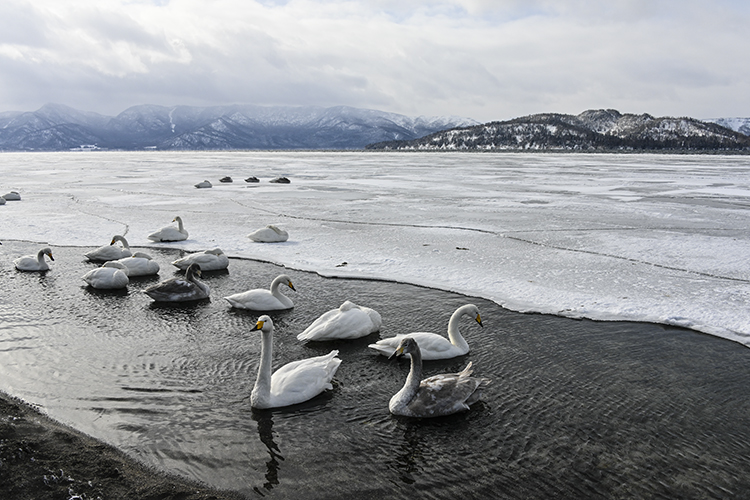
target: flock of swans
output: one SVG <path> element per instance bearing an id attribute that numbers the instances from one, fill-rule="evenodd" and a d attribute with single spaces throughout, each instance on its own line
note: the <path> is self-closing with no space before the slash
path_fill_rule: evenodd
<path id="1" fill-rule="evenodd" d="M 429 332 L 414 332 L 381 339 L 367 346 L 376 353 L 390 358 L 404 356 L 410 358 L 410 370 L 403 388 L 390 399 L 389 410 L 395 415 L 423 418 L 443 416 L 466 410 L 480 398 L 482 390 L 491 382 L 488 378 L 472 377 L 472 362 L 460 373 L 448 373 L 422 378 L 423 361 L 455 358 L 467 354 L 471 349 L 459 330 L 459 321 L 466 316 L 483 327 L 478 307 L 467 303 L 453 312 L 448 325 L 448 337 Z M 328 354 L 289 362 L 272 373 L 274 323 L 266 313 L 259 317 L 253 331 L 261 332 L 261 348 L 259 369 L 251 397 L 251 406 L 261 409 L 276 408 L 305 402 L 332 388 L 331 382 L 342 360 L 338 356 L 339 350 L 332 350 Z M 126 239 L 116 234 L 109 244 L 86 253 L 86 259 L 104 264 L 81 277 L 92 287 L 102 289 L 126 288 L 131 276 L 145 276 L 158 274 L 160 267 L 149 255 L 142 252 L 132 253 Z M 146 288 L 142 291 L 156 302 L 179 302 L 203 300 L 210 298 L 210 287 L 199 280 L 202 272 L 227 269 L 230 259 L 218 248 L 197 252 L 171 262 L 175 267 L 185 271 L 184 277 L 177 276 Z M 342 305 L 323 314 L 296 337 L 305 342 L 357 339 L 379 331 L 382 324 L 381 315 L 373 309 L 345 301 Z M 281 286 L 296 291 L 289 276 L 282 274 L 273 280 L 269 289 L 253 289 L 223 297 L 231 307 L 264 313 L 292 309 L 294 302 L 281 292 Z M 19 271 L 46 271 L 50 269 L 45 257 L 54 262 L 51 249 L 45 246 L 35 255 L 22 256 L 13 262 Z M 147 236 L 152 241 L 181 241 L 189 237 L 180 217 L 175 217 L 178 227 L 165 227 Z"/>

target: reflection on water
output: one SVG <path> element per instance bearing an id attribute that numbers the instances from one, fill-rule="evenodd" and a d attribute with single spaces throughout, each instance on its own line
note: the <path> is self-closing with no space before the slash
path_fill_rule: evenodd
<path id="1" fill-rule="evenodd" d="M 177 251 L 148 250 L 162 266 L 159 278 L 133 279 L 125 292 L 104 292 L 88 288 L 80 277 L 94 266 L 82 260 L 81 249 L 54 248 L 56 260 L 47 274 L 21 273 L 12 268 L 13 257 L 33 252 L 36 245 L 5 241 L 0 250 L 0 362 L 0 388 L 40 405 L 52 416 L 111 443 L 152 465 L 256 498 L 524 498 L 743 498 L 750 492 L 750 417 L 749 350 L 738 344 L 676 328 L 634 323 L 600 323 L 509 312 L 490 302 L 445 292 L 385 282 L 331 279 L 251 261 L 232 260 L 228 271 L 204 274 L 203 280 L 212 288 L 211 298 L 194 304 L 157 305 L 140 291 L 156 281 L 180 274 L 171 265 Z M 414 420 L 390 415 L 387 408 L 390 397 L 403 386 L 409 370 L 408 360 L 387 360 L 368 351 L 367 345 L 381 337 L 423 329 L 445 334 L 451 312 L 468 301 L 479 305 L 485 329 L 466 321 L 459 326 L 473 350 L 461 358 L 425 363 L 425 375 L 460 371 L 471 360 L 477 375 L 493 379 L 482 400 L 468 412 L 434 420 Z M 338 349 L 342 362 L 329 392 L 296 407 L 262 411 L 251 410 L 248 402 L 259 364 L 260 335 L 252 330 L 257 314 L 231 309 L 221 297 L 251 288 L 264 288 L 283 271 L 295 282 L 294 310 L 274 313 L 274 366 Z M 315 318 L 347 300 L 374 308 L 384 317 L 382 331 L 362 339 L 303 344 L 295 339 Z"/>
<path id="2" fill-rule="evenodd" d="M 279 484 L 278 474 L 279 468 L 279 462 L 284 460 L 278 447 L 274 441 L 273 434 L 273 428 L 272 411 L 268 410 L 253 410 L 252 418 L 258 423 L 258 433 L 261 441 L 266 447 L 270 457 L 266 464 L 267 471 L 265 475 L 266 482 L 263 484 L 263 488 L 270 491 L 275 486 Z M 257 486 L 253 489 L 260 494 L 263 494 Z"/>

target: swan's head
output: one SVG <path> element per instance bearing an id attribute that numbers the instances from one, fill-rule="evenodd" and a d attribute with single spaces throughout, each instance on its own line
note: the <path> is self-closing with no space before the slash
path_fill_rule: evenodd
<path id="1" fill-rule="evenodd" d="M 468 304 L 462 308 L 464 314 L 470 317 L 476 321 L 479 325 L 483 327 L 483 322 L 482 324 L 481 318 L 478 307 L 473 304 Z"/>
<path id="2" fill-rule="evenodd" d="M 223 255 L 224 252 L 219 248 L 215 248 L 213 249 L 207 250 L 203 253 L 216 255 L 218 256 Z"/>
<path id="3" fill-rule="evenodd" d="M 255 331 L 259 330 L 263 332 L 268 332 L 273 331 L 273 323 L 271 319 L 268 315 L 263 315 L 258 318 L 256 325 L 251 331 Z"/>
<path id="4" fill-rule="evenodd" d="M 42 249 L 42 254 L 47 256 L 50 260 L 54 261 L 54 260 L 51 249 L 48 247 Z"/>
<path id="5" fill-rule="evenodd" d="M 416 341 L 411 337 L 404 337 L 401 341 L 398 347 L 389 358 L 396 357 L 400 357 L 406 354 L 418 353 L 420 350 L 418 345 Z"/>
<path id="6" fill-rule="evenodd" d="M 117 241 L 120 241 L 124 243 L 125 244 L 127 243 L 124 237 L 120 235 L 114 235 L 110 243 L 110 245 L 114 245 Z"/>
<path id="7" fill-rule="evenodd" d="M 172 221 L 173 222 L 182 222 L 181 218 L 180 216 L 176 216 Z"/>
<path id="8" fill-rule="evenodd" d="M 186 270 L 186 277 L 189 278 L 190 276 L 194 276 L 201 277 L 202 274 L 201 271 L 200 265 L 196 263 L 192 263 L 194 264 L 190 264 Z"/>
<path id="9" fill-rule="evenodd" d="M 149 254 L 142 252 L 136 252 L 131 256 L 134 258 L 144 258 L 142 259 L 152 260 L 152 258 Z"/>

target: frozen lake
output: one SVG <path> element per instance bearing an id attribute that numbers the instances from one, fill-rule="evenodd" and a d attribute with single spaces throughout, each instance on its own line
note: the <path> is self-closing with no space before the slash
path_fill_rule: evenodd
<path id="1" fill-rule="evenodd" d="M 148 245 L 146 235 L 181 214 L 191 239 L 170 246 L 194 251 L 219 246 L 229 255 L 263 260 L 328 276 L 383 278 L 484 297 L 512 310 L 603 320 L 621 319 L 678 325 L 750 345 L 750 265 L 747 258 L 750 197 L 750 159 L 746 156 L 614 155 L 260 152 L 108 153 L 0 154 L 0 189 L 20 191 L 24 200 L 0 207 L 3 222 L 0 238 L 83 246 L 105 245 L 114 234 L 125 234 L 132 245 Z M 276 245 L 253 244 L 244 236 L 271 222 L 285 227 L 292 235 L 287 243 Z M 205 178 L 215 185 L 210 189 L 197 189 L 192 186 Z M 277 176 L 289 176 L 291 184 L 268 183 Z M 250 174 L 261 178 L 260 184 L 242 182 Z M 228 174 L 234 183 L 217 182 Z"/>
<path id="2" fill-rule="evenodd" d="M 38 405 L 51 416 L 113 444 L 145 462 L 220 487 L 280 498 L 420 497 L 451 498 L 481 494 L 505 498 L 604 497 L 742 498 L 750 487 L 745 473 L 750 465 L 747 412 L 750 338 L 746 219 L 750 198 L 750 167 L 747 157 L 640 155 L 577 155 L 193 152 L 183 153 L 0 154 L 0 191 L 19 191 L 23 200 L 0 205 L 0 286 L 0 389 Z M 391 417 L 386 402 L 405 380 L 407 364 L 375 357 L 365 346 L 374 339 L 420 329 L 443 333 L 452 310 L 469 301 L 478 304 L 486 327 L 460 326 L 473 350 L 462 358 L 425 367 L 428 374 L 458 370 L 472 360 L 477 374 L 494 380 L 484 399 L 468 413 L 430 422 Z M 259 336 L 249 331 L 257 315 L 232 311 L 220 297 L 250 288 L 265 287 L 282 269 L 283 264 L 298 288 L 294 310 L 274 315 L 277 328 L 274 366 L 337 348 L 343 361 L 332 391 L 303 406 L 279 411 L 252 412 L 248 402 L 259 359 Z M 126 292 L 102 293 L 87 288 L 79 278 L 94 265 L 84 261 L 83 252 L 108 243 L 114 234 L 124 234 L 132 246 L 152 253 L 161 265 L 160 280 L 175 275 L 169 262 L 184 252 L 219 247 L 233 257 L 228 272 L 207 275 L 212 300 L 184 307 L 157 307 L 141 291 L 155 279 L 133 279 Z M 318 316 L 347 299 L 375 308 L 384 316 L 381 332 L 360 341 L 302 344 L 294 337 Z M 41 243 L 51 243 L 56 260 L 44 275 L 15 272 L 12 259 L 37 250 Z M 191 236 L 181 243 L 152 244 L 145 235 L 181 216 Z M 278 244 L 255 244 L 244 235 L 271 222 L 290 231 L 289 241 Z M 206 178 L 215 185 L 210 190 L 192 187 Z M 267 182 L 283 174 L 291 184 Z M 242 180 L 252 174 L 262 179 L 255 185 Z M 235 182 L 219 183 L 228 174 Z"/>

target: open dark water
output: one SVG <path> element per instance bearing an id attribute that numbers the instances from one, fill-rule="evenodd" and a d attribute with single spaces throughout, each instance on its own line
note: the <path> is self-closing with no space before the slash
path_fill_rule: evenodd
<path id="1" fill-rule="evenodd" d="M 79 277 L 95 265 L 83 261 L 84 249 L 52 247 L 56 260 L 47 274 L 21 273 L 13 269 L 12 258 L 37 251 L 40 245 L 5 241 L 0 250 L 0 388 L 43 407 L 50 415 L 117 446 L 144 462 L 223 488 L 241 491 L 251 498 L 525 498 L 750 498 L 750 350 L 738 344 L 679 328 L 628 322 L 603 323 L 510 312 L 486 300 L 396 283 L 331 279 L 253 261 L 231 260 L 228 272 L 206 273 L 203 280 L 212 288 L 212 300 L 188 306 L 157 306 L 140 291 L 158 279 L 134 279 L 126 292 L 98 292 L 87 288 Z M 386 404 L 405 381 L 409 363 L 376 357 L 365 346 L 380 337 L 416 330 L 445 332 L 451 312 L 468 301 L 478 305 L 486 328 L 464 321 L 460 328 L 473 350 L 461 359 L 426 363 L 426 375 L 460 369 L 473 360 L 476 374 L 494 380 L 484 397 L 469 413 L 433 420 L 411 420 L 390 415 Z M 254 412 L 248 403 L 259 360 L 260 335 L 250 330 L 258 317 L 253 313 L 232 310 L 221 297 L 250 288 L 265 287 L 282 271 L 290 275 L 298 291 L 289 293 L 297 307 L 272 316 L 276 325 L 274 365 L 339 349 L 343 361 L 331 392 L 295 408 Z M 381 332 L 356 341 L 301 344 L 295 336 L 321 314 L 348 300 L 377 309 L 385 321 Z M 177 250 L 148 250 L 163 267 L 158 280 L 176 274 L 169 262 L 181 254 Z"/>

